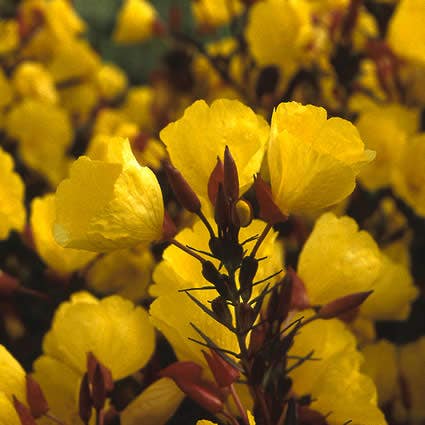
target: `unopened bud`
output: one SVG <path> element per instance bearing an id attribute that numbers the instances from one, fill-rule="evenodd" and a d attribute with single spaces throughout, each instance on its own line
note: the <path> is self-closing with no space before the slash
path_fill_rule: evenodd
<path id="1" fill-rule="evenodd" d="M 231 326 L 232 324 L 232 316 L 228 305 L 225 299 L 221 296 L 220 296 L 216 298 L 211 302 L 211 307 L 216 316 L 220 322 L 227 325 L 227 326 Z"/>
<path id="2" fill-rule="evenodd" d="M 26 406 L 21 402 L 13 395 L 13 401 L 14 407 L 17 413 L 19 418 L 22 425 L 36 425 L 36 422 L 31 413 L 29 408 Z"/>
<path id="3" fill-rule="evenodd" d="M 293 283 L 292 278 L 290 273 L 287 273 L 284 277 L 280 284 L 275 286 L 270 297 L 269 303 L 267 309 L 267 319 L 271 322 L 276 322 L 280 324 L 286 319 L 290 310 L 291 304 L 292 293 Z"/>
<path id="4" fill-rule="evenodd" d="M 179 388 L 184 392 L 193 400 L 202 407 L 211 413 L 216 414 L 223 411 L 224 405 L 219 390 L 211 386 L 206 385 L 201 383 L 188 384 L 185 388 Z"/>
<path id="5" fill-rule="evenodd" d="M 84 424 L 88 424 L 90 420 L 92 412 L 92 406 L 93 408 L 92 402 L 89 385 L 89 379 L 87 371 L 84 375 L 80 385 L 79 396 L 79 401 L 78 399 L 79 407 L 79 415 Z"/>
<path id="6" fill-rule="evenodd" d="M 269 224 L 273 224 L 286 221 L 287 220 L 287 216 L 281 212 L 279 208 L 273 200 L 272 194 L 270 188 L 258 174 L 254 181 L 254 187 L 256 195 L 257 200 L 259 204 L 260 210 L 260 217 Z"/>
<path id="7" fill-rule="evenodd" d="M 241 266 L 239 275 L 240 293 L 242 298 L 245 303 L 250 299 L 252 292 L 252 283 L 258 269 L 258 260 L 251 256 L 247 256 L 243 258 Z"/>
<path id="8" fill-rule="evenodd" d="M 248 332 L 252 327 L 256 319 L 257 315 L 253 308 L 247 303 L 242 303 L 238 305 L 237 313 L 238 315 L 238 324 L 239 330 L 242 334 Z"/>
<path id="9" fill-rule="evenodd" d="M 170 185 L 176 197 L 179 202 L 184 208 L 190 212 L 194 213 L 198 213 L 201 209 L 201 204 L 200 200 L 196 194 L 192 189 L 189 184 L 177 168 L 171 165 L 171 163 L 165 160 L 164 164 L 164 168 Z"/>
<path id="10" fill-rule="evenodd" d="M 267 331 L 269 324 L 267 323 L 263 323 L 258 325 L 253 328 L 250 334 L 249 348 L 249 352 L 250 356 L 255 356 L 260 349 L 262 348 L 266 338 Z"/>
<path id="11" fill-rule="evenodd" d="M 214 285 L 219 294 L 228 300 L 229 294 L 229 289 L 227 284 L 227 280 L 225 278 L 217 269 L 212 262 L 208 261 L 202 262 L 202 274 L 205 279 Z"/>
<path id="12" fill-rule="evenodd" d="M 39 384 L 30 376 L 26 374 L 26 392 L 27 402 L 30 408 L 32 416 L 37 419 L 45 414 L 49 409 L 47 401 Z"/>
<path id="13" fill-rule="evenodd" d="M 202 351 L 207 362 L 213 375 L 215 380 L 219 387 L 228 387 L 239 379 L 241 373 L 236 368 L 227 361 L 214 350 L 211 349 L 209 353 Z"/>
<path id="14" fill-rule="evenodd" d="M 215 205 L 219 184 L 223 184 L 224 178 L 224 168 L 221 159 L 217 156 L 217 162 L 209 178 L 208 183 L 208 196 L 212 205 Z"/>
<path id="15" fill-rule="evenodd" d="M 230 205 L 227 200 L 224 191 L 223 186 L 220 182 L 218 189 L 215 204 L 214 213 L 214 217 L 215 221 L 220 229 L 226 229 L 230 224 Z"/>
<path id="16" fill-rule="evenodd" d="M 201 379 L 202 371 L 202 367 L 195 363 L 190 361 L 179 361 L 170 365 L 161 371 L 159 374 L 162 377 L 167 377 L 173 379 L 177 385 L 183 384 L 185 382 L 197 382 Z"/>
<path id="17" fill-rule="evenodd" d="M 239 185 L 238 172 L 236 164 L 230 152 L 230 149 L 226 145 L 224 155 L 224 178 L 223 182 L 224 190 L 226 197 L 232 202 L 236 201 L 239 197 Z"/>
<path id="18" fill-rule="evenodd" d="M 323 306 L 319 310 L 317 314 L 319 318 L 326 319 L 331 319 L 336 317 L 358 307 L 371 295 L 373 291 L 365 291 L 367 292 L 362 292 L 350 294 L 346 296 L 338 298 Z"/>
<path id="19" fill-rule="evenodd" d="M 288 268 L 287 273 L 291 275 L 292 283 L 291 308 L 298 310 L 302 310 L 306 309 L 310 307 L 310 303 L 305 285 L 301 278 L 299 276 L 292 268 Z"/>
<path id="20" fill-rule="evenodd" d="M 169 215 L 165 210 L 164 214 L 163 229 L 163 238 L 166 240 L 172 239 L 177 233 L 177 229 L 175 224 Z"/>

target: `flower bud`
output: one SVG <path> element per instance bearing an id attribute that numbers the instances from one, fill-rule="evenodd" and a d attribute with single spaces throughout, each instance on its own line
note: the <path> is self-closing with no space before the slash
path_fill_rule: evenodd
<path id="1" fill-rule="evenodd" d="M 29 409 L 22 403 L 13 395 L 13 403 L 22 425 L 36 425 L 35 419 L 33 417 Z"/>
<path id="2" fill-rule="evenodd" d="M 44 415 L 49 409 L 48 403 L 39 384 L 29 375 L 26 375 L 26 392 L 27 402 L 30 408 L 32 416 L 37 419 Z"/>
<path id="3" fill-rule="evenodd" d="M 360 306 L 372 293 L 374 291 L 367 291 L 365 292 L 360 292 L 347 295 L 336 299 L 326 304 L 320 308 L 318 312 L 318 316 L 323 319 L 331 319 L 339 316 L 340 315 Z"/>
<path id="4" fill-rule="evenodd" d="M 208 196 L 212 205 L 215 205 L 218 189 L 220 183 L 222 184 L 224 180 L 224 168 L 221 159 L 217 156 L 217 162 L 209 178 L 208 183 Z"/>
<path id="5" fill-rule="evenodd" d="M 272 195 L 270 188 L 264 181 L 260 175 L 256 175 L 254 182 L 254 187 L 256 195 L 257 200 L 259 204 L 260 210 L 260 218 L 267 222 L 271 224 L 282 222 L 287 220 L 287 216 L 281 212 L 281 211 L 274 201 Z"/>
<path id="6" fill-rule="evenodd" d="M 79 401 L 78 399 L 79 407 L 79 416 L 84 424 L 88 424 L 90 420 L 92 412 L 92 401 L 90 392 L 88 375 L 87 371 L 84 375 L 80 385 L 79 396 Z"/>
<path id="7" fill-rule="evenodd" d="M 165 160 L 164 167 L 168 181 L 176 197 L 179 202 L 184 208 L 190 212 L 194 213 L 198 213 L 201 209 L 201 204 L 200 200 L 178 169 L 171 165 L 171 163 Z"/>
<path id="8" fill-rule="evenodd" d="M 216 298 L 211 302 L 211 307 L 216 316 L 220 322 L 227 325 L 227 326 L 231 326 L 232 324 L 232 316 L 229 308 L 225 299 L 221 296 L 220 296 Z"/>
<path id="9" fill-rule="evenodd" d="M 234 160 L 227 145 L 226 145 L 224 155 L 224 178 L 223 180 L 224 192 L 227 198 L 232 202 L 236 201 L 239 197 L 239 184 L 238 171 Z"/>
<path id="10" fill-rule="evenodd" d="M 214 350 L 210 349 L 210 354 L 204 351 L 202 351 L 217 384 L 221 387 L 227 387 L 237 381 L 240 376 L 240 372 L 232 365 L 228 362 Z"/>
<path id="11" fill-rule="evenodd" d="M 258 269 L 258 260 L 251 256 L 247 256 L 243 258 L 241 266 L 239 275 L 240 293 L 242 298 L 245 303 L 250 299 L 252 292 L 252 283 Z"/>
<path id="12" fill-rule="evenodd" d="M 233 217 L 232 221 L 238 223 L 238 226 L 243 227 L 248 227 L 252 221 L 253 217 L 253 212 L 252 207 L 250 203 L 243 199 L 239 199 L 233 206 L 233 211 L 232 209 Z"/>

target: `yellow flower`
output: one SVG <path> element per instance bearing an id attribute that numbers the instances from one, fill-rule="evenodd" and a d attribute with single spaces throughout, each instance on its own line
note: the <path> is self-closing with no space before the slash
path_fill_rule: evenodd
<path id="1" fill-rule="evenodd" d="M 98 88 L 102 97 L 107 100 L 114 100 L 124 92 L 126 88 L 128 83 L 126 75 L 122 70 L 115 65 L 111 64 L 103 64 L 98 71 L 96 76 L 96 80 Z"/>
<path id="2" fill-rule="evenodd" d="M 354 337 L 339 320 L 333 319 L 325 321 L 321 320 L 315 321 L 302 328 L 294 340 L 294 344 L 288 354 L 298 356 L 305 356 L 314 349 L 313 357 L 320 359 L 318 360 L 305 362 L 290 373 L 293 383 L 293 390 L 299 395 L 311 394 L 313 400 L 311 408 L 327 416 L 326 420 L 329 425 L 340 425 L 350 420 L 352 425 L 387 425 L 382 413 L 376 405 L 376 389 L 371 379 L 360 372 L 360 367 L 363 360 L 361 355 L 356 349 L 356 342 Z"/>
<path id="3" fill-rule="evenodd" d="M 16 412 L 12 402 L 12 396 L 17 397 L 20 402 L 25 403 L 26 401 L 25 372 L 20 365 L 10 353 L 6 349 L 3 345 L 0 345 L 0 424 L 5 425 L 21 425 L 21 422 Z"/>
<path id="4" fill-rule="evenodd" d="M 118 380 L 136 372 L 146 364 L 154 349 L 155 340 L 154 329 L 150 324 L 145 310 L 118 296 L 112 296 L 99 300 L 86 292 L 80 292 L 73 295 L 69 301 L 61 304 L 55 314 L 52 325 L 43 342 L 43 355 L 38 358 L 34 364 L 35 378 L 40 384 L 49 402 L 52 412 L 68 423 L 80 424 L 78 417 L 78 394 L 80 381 L 86 369 L 87 353 L 92 352 L 100 362 L 110 370 L 114 380 Z"/>
<path id="5" fill-rule="evenodd" d="M 236 163 L 239 173 L 239 181 L 241 192 L 246 191 L 253 182 L 253 175 L 259 171 L 264 152 L 266 140 L 269 132 L 269 128 L 266 122 L 249 108 L 238 101 L 222 99 L 213 102 L 210 107 L 202 100 L 195 102 L 185 110 L 184 116 L 175 122 L 170 124 L 161 131 L 160 136 L 167 148 L 172 163 L 183 175 L 196 193 L 204 200 L 208 199 L 207 186 L 210 175 L 216 164 L 218 156 L 222 159 L 227 144 Z"/>
<path id="6" fill-rule="evenodd" d="M 305 1 L 301 0 L 295 3 L 287 0 L 265 0 L 254 4 L 250 10 L 248 22 L 246 29 L 246 37 L 250 51 L 258 64 L 262 67 L 274 65 L 279 67 L 281 74 L 280 78 L 287 81 L 307 55 L 306 47 L 312 38 L 312 30 L 310 22 L 310 13 L 309 6 Z"/>
<path id="7" fill-rule="evenodd" d="M 19 175 L 13 171 L 14 162 L 11 156 L 0 148 L 0 167 L 1 171 L 0 176 L 0 240 L 7 238 L 10 231 L 14 229 L 15 230 L 22 231 L 25 223 L 26 214 L 23 203 L 24 197 L 24 185 Z"/>
<path id="8" fill-rule="evenodd" d="M 375 320 L 406 320 L 410 313 L 412 303 L 418 295 L 418 289 L 414 286 L 412 277 L 407 267 L 390 259 L 387 255 L 382 255 L 382 271 L 373 285 L 373 294 L 364 302 L 360 308 L 360 313 L 366 317 Z"/>
<path id="9" fill-rule="evenodd" d="M 372 378 L 377 388 L 379 404 L 382 406 L 389 402 L 393 401 L 397 395 L 397 390 L 399 385 L 398 378 L 398 369 L 396 347 L 386 340 L 381 340 L 373 344 L 367 345 L 361 350 L 365 358 L 365 362 L 362 367 L 362 371 Z"/>
<path id="10" fill-rule="evenodd" d="M 0 56 L 2 56 L 12 52 L 18 48 L 19 44 L 19 32 L 18 23 L 16 20 L 10 19 L 2 20 L 1 18 L 0 23 Z"/>
<path id="11" fill-rule="evenodd" d="M 154 7 L 146 0 L 125 0 L 119 12 L 113 36 L 114 41 L 118 43 L 137 43 L 142 42 L 152 36 L 154 28 L 154 24 L 157 18 L 157 13 Z"/>
<path id="12" fill-rule="evenodd" d="M 422 0 L 401 0 L 396 9 L 389 23 L 388 34 L 388 42 L 394 52 L 403 57 L 418 62 L 425 63 L 425 44 L 421 41 L 425 40 L 425 27 L 423 24 L 425 20 L 425 8 Z"/>
<path id="13" fill-rule="evenodd" d="M 402 152 L 408 136 L 416 131 L 418 124 L 418 110 L 408 109 L 400 105 L 394 104 L 393 105 L 377 106 L 374 108 L 361 112 L 359 119 L 356 124 L 360 134 L 365 143 L 366 147 L 376 151 L 376 159 L 362 169 L 359 175 L 359 179 L 364 186 L 370 190 L 376 190 L 383 187 L 389 187 L 391 183 L 393 170 Z"/>
<path id="14" fill-rule="evenodd" d="M 55 197 L 52 193 L 41 198 L 36 198 L 32 201 L 30 222 L 35 245 L 37 252 L 50 268 L 60 274 L 67 274 L 77 270 L 85 266 L 89 261 L 93 259 L 96 254 L 73 249 L 66 249 L 57 244 L 53 236 L 52 230 L 56 215 Z"/>
<path id="15" fill-rule="evenodd" d="M 15 106 L 13 108 L 6 117 L 6 131 L 12 137 L 18 140 L 18 152 L 25 163 L 31 168 L 39 172 L 48 179 L 50 183 L 54 186 L 66 175 L 68 161 L 65 156 L 66 152 L 72 141 L 73 133 L 70 120 L 65 110 L 58 106 L 28 98 Z"/>
<path id="16" fill-rule="evenodd" d="M 140 128 L 145 131 L 153 129 L 153 122 L 154 118 L 153 113 L 153 104 L 155 96 L 154 90 L 148 86 L 134 86 L 129 89 L 126 97 L 120 111 L 131 121 L 139 125 Z"/>
<path id="17" fill-rule="evenodd" d="M 23 98 L 30 97 L 45 102 L 53 104 L 57 102 L 57 93 L 51 76 L 42 64 L 34 62 L 24 62 L 17 67 L 12 78 L 12 83 L 17 93 Z"/>
<path id="18" fill-rule="evenodd" d="M 161 190 L 154 173 L 146 167 L 141 167 L 132 154 L 128 139 L 121 139 L 116 143 L 111 143 L 108 147 L 107 158 L 103 161 L 82 157 L 75 161 L 70 170 L 70 177 L 60 184 L 56 193 L 56 222 L 54 228 L 55 239 L 61 246 L 101 252 L 130 247 L 145 242 L 150 242 L 161 237 L 162 231 L 164 209 Z"/>
<path id="19" fill-rule="evenodd" d="M 393 175 L 393 186 L 397 194 L 407 203 L 411 206 L 418 215 L 425 216 L 425 174 L 423 170 L 425 169 L 425 133 L 422 133 L 408 140 L 402 152 L 398 163 Z"/>
<path id="20" fill-rule="evenodd" d="M 107 254 L 99 259 L 91 266 L 86 275 L 87 282 L 89 287 L 98 292 L 104 294 L 116 294 L 134 301 L 139 300 L 147 296 L 147 288 L 151 281 L 151 276 L 155 262 L 153 256 L 147 247 L 136 247 L 132 249 L 118 250 Z"/>
<path id="21" fill-rule="evenodd" d="M 243 10 L 243 3 L 239 0 L 200 0 L 191 2 L 192 12 L 197 23 L 201 28 L 210 29 L 226 24 L 234 17 L 240 14 Z"/>
<path id="22" fill-rule="evenodd" d="M 365 231 L 359 231 L 356 222 L 348 217 L 337 218 L 333 213 L 325 213 L 317 220 L 314 228 L 304 246 L 299 258 L 298 271 L 306 286 L 308 295 L 312 304 L 324 304 L 332 300 L 351 293 L 365 291 L 373 288 L 376 280 L 382 272 L 382 257 L 377 245 L 371 236 Z"/>
<path id="23" fill-rule="evenodd" d="M 304 106 L 295 102 L 280 104 L 273 114 L 268 151 L 268 162 L 272 192 L 275 201 L 284 214 L 294 213 L 301 214 L 319 210 L 337 203 L 345 198 L 355 189 L 355 178 L 362 166 L 374 159 L 374 151 L 365 150 L 356 128 L 348 121 L 338 118 L 331 118 L 327 120 L 327 114 L 325 109 L 311 105 Z"/>

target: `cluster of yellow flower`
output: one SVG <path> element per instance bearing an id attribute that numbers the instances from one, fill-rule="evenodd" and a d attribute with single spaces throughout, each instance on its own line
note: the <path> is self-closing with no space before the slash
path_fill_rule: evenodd
<path id="1" fill-rule="evenodd" d="M 154 7 L 146 0 L 124 0 L 112 36 L 117 43 L 135 43 L 160 34 L 169 38 L 174 58 L 145 86 L 131 86 L 123 70 L 103 61 L 82 35 L 87 27 L 68 0 L 23 0 L 17 5 L 16 16 L 0 20 L 0 287 L 5 345 L 0 345 L 0 425 L 59 424 L 63 425 L 166 424 L 187 396 L 222 423 L 280 425 L 419 425 L 425 420 L 425 336 L 397 346 L 382 338 L 378 322 L 406 322 L 420 293 L 413 280 L 411 252 L 423 250 L 425 238 L 425 138 L 420 117 L 425 107 L 425 4 L 420 0 L 362 2 L 357 0 L 193 0 L 192 11 L 198 30 L 209 33 L 228 23 L 234 34 L 205 45 L 181 33 L 176 16 L 164 27 Z M 24 340 L 29 332 L 19 312 L 22 296 L 55 313 L 28 375 L 5 347 L 20 355 L 12 341 Z M 37 257 L 44 273 L 27 264 L 19 250 Z M 178 361 L 160 356 L 164 341 L 171 347 Z M 128 381 L 139 387 L 136 391 L 119 390 Z M 383 10 L 392 12 L 382 19 Z"/>

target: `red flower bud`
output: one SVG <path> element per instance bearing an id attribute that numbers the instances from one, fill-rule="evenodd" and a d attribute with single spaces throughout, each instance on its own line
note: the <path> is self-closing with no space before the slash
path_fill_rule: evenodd
<path id="1" fill-rule="evenodd" d="M 215 205 L 219 184 L 224 182 L 224 169 L 223 164 L 219 157 L 217 157 L 217 162 L 209 178 L 208 183 L 208 196 L 212 205 Z"/>
<path id="2" fill-rule="evenodd" d="M 373 291 L 365 291 L 367 292 L 362 292 L 350 294 L 346 296 L 338 298 L 323 306 L 319 309 L 318 313 L 318 317 L 325 319 L 331 319 L 358 307 L 370 296 Z"/>
<path id="3" fill-rule="evenodd" d="M 88 424 L 90 420 L 92 412 L 92 408 L 93 406 L 90 391 L 88 374 L 87 371 L 84 375 L 80 385 L 79 398 L 79 415 L 84 424 Z"/>
<path id="4" fill-rule="evenodd" d="M 204 351 L 202 351 L 206 360 L 207 360 L 209 367 L 214 376 L 215 380 L 220 387 L 227 387 L 236 381 L 240 376 L 240 372 L 232 365 L 228 362 L 214 350 L 210 349 L 210 354 Z"/>
<path id="5" fill-rule="evenodd" d="M 36 425 L 35 419 L 33 417 L 31 413 L 29 408 L 27 407 L 22 403 L 14 396 L 13 397 L 13 403 L 22 425 Z"/>
<path id="6" fill-rule="evenodd" d="M 227 145 L 226 145 L 224 155 L 224 177 L 223 181 L 224 191 L 226 196 L 231 202 L 235 202 L 239 197 L 239 186 L 238 171 L 234 160 Z"/>
<path id="7" fill-rule="evenodd" d="M 49 409 L 48 403 L 39 384 L 29 375 L 26 375 L 26 393 L 27 401 L 31 411 L 32 416 L 37 419 L 45 414 Z"/>
<path id="8" fill-rule="evenodd" d="M 287 220 L 287 216 L 281 212 L 279 208 L 273 200 L 272 194 L 270 188 L 264 181 L 260 175 L 256 175 L 254 182 L 254 187 L 256 195 L 257 200 L 259 204 L 260 210 L 260 218 L 261 218 L 268 223 L 273 224 L 286 221 Z"/>

